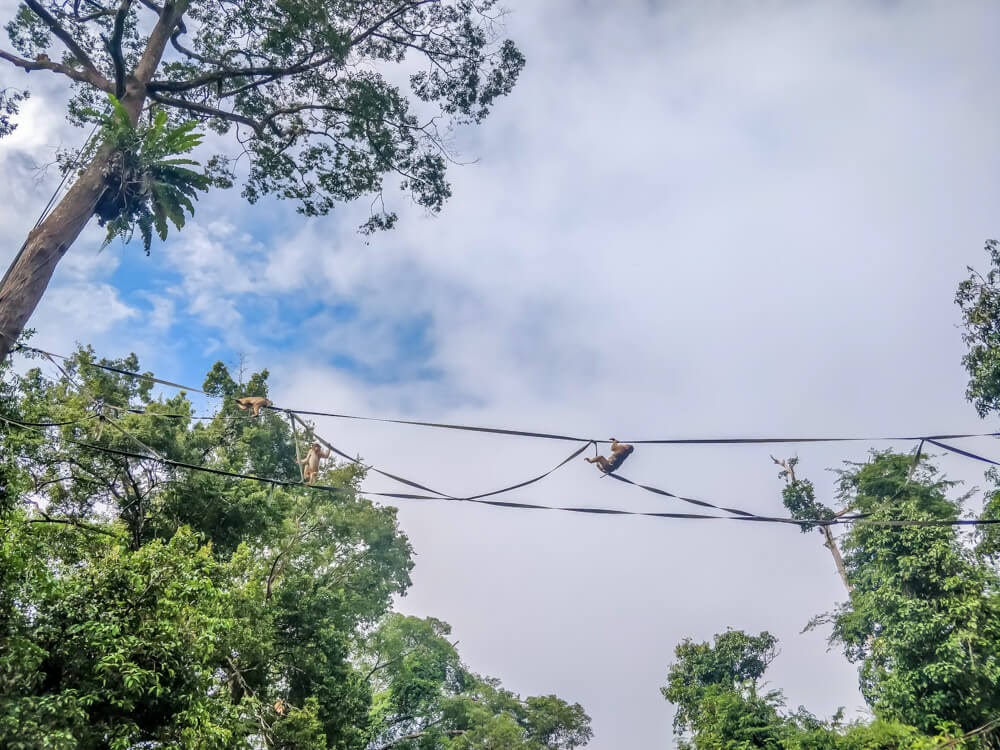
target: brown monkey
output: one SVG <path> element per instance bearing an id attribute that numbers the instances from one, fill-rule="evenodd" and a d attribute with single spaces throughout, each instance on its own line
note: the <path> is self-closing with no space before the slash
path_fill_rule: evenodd
<path id="1" fill-rule="evenodd" d="M 630 444 L 620 443 L 614 438 L 611 438 L 611 452 L 609 457 L 597 456 L 593 458 L 585 458 L 586 462 L 598 464 L 600 470 L 607 474 L 614 472 L 634 450 L 634 446 Z"/>
<path id="2" fill-rule="evenodd" d="M 321 458 L 329 458 L 331 454 L 329 450 L 324 449 L 319 442 L 313 442 L 306 457 L 299 462 L 304 466 L 304 477 L 307 484 L 314 484 L 318 475 L 319 467 Z"/>
<path id="3" fill-rule="evenodd" d="M 287 712 L 288 708 L 286 703 L 280 697 L 275 701 L 274 708 L 275 712 L 280 716 L 284 716 Z"/>
<path id="4" fill-rule="evenodd" d="M 235 399 L 237 406 L 242 410 L 252 410 L 252 417 L 257 417 L 263 407 L 271 406 L 273 404 L 267 398 L 259 396 L 251 396 Z"/>

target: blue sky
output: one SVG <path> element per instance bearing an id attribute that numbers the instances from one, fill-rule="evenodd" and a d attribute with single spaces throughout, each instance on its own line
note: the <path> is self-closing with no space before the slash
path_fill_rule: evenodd
<path id="1" fill-rule="evenodd" d="M 508 30 L 529 58 L 522 81 L 481 128 L 459 132 L 460 157 L 479 161 L 451 172 L 455 196 L 436 218 L 389 194 L 402 214 L 397 229 L 368 240 L 355 233 L 368 205 L 346 206 L 324 219 L 303 220 L 285 203 L 244 204 L 236 189 L 200 200 L 195 220 L 147 258 L 135 247 L 98 250 L 101 232 L 94 226 L 67 255 L 34 321 L 40 346 L 64 352 L 81 340 L 112 356 L 134 350 L 158 375 L 196 385 L 216 359 L 270 369 L 275 400 L 294 407 L 629 438 L 765 434 L 892 434 L 992 430 L 965 401 L 955 290 L 968 265 L 984 265 L 983 241 L 998 234 L 1000 152 L 997 148 L 1000 7 L 994 3 L 626 2 L 612 4 L 511 0 Z M 830 609 L 844 594 L 821 538 L 789 530 L 583 518 L 421 503 L 401 508 L 401 522 L 418 552 L 413 589 L 399 606 L 451 622 L 468 663 L 524 693 L 555 693 L 582 703 L 595 719 L 595 749 L 670 746 L 671 709 L 658 694 L 674 647 L 683 637 L 705 639 L 728 626 L 776 633 L 783 648 L 770 680 L 819 715 L 862 707 L 854 667 L 825 645 L 826 632 L 799 633 L 811 616 Z M 537 474 L 563 458 L 564 446 L 331 421 L 318 423 L 334 444 L 379 466 L 454 492 L 477 492 Z M 780 510 L 780 483 L 766 448 L 662 448 L 635 452 L 630 478 L 763 512 Z M 0 208 L 6 262 L 55 185 L 51 177 L 36 184 L 28 164 L 46 162 L 57 144 L 82 138 L 60 122 L 55 84 L 41 82 L 19 131 L 0 144 L 0 163 L 12 186 Z M 662 510 L 663 501 L 599 481 L 583 462 L 519 493 L 517 500 Z M 825 468 L 864 458 L 867 445 L 800 447 L 801 469 L 829 497 L 834 477 Z M 983 485 L 979 467 L 948 457 L 940 462 L 952 477 Z"/>

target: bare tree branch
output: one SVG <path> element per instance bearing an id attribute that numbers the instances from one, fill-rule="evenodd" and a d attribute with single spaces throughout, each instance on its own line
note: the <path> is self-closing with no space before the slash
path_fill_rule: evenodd
<path id="1" fill-rule="evenodd" d="M 110 85 L 100 72 L 86 53 L 68 31 L 61 26 L 57 19 L 44 8 L 38 0 L 23 0 L 29 9 L 42 20 L 54 35 L 61 40 L 75 59 L 96 79 L 102 81 L 104 85 L 99 87 L 109 90 Z"/>
<path id="2" fill-rule="evenodd" d="M 131 4 L 131 0 L 121 0 L 114 22 L 111 40 L 104 39 L 113 62 L 115 74 L 115 96 L 120 99 L 124 94 L 126 73 L 124 56 L 122 48 L 122 44 L 125 28 L 125 23 Z"/>
<path id="3" fill-rule="evenodd" d="M 40 55 L 34 61 L 22 58 L 4 50 L 0 49 L 0 59 L 6 60 L 14 65 L 28 72 L 36 70 L 46 70 L 64 75 L 76 81 L 88 84 L 109 93 L 113 92 L 113 85 L 99 74 L 95 74 L 86 69 L 78 69 L 62 64 L 53 62 L 45 55 Z"/>
<path id="4" fill-rule="evenodd" d="M 263 134 L 264 124 L 238 114 L 206 105 L 178 98 L 166 96 L 152 90 L 149 94 L 150 99 L 159 103 L 182 109 L 187 109 L 191 111 L 232 122 L 246 125 L 252 129 L 259 138 Z"/>

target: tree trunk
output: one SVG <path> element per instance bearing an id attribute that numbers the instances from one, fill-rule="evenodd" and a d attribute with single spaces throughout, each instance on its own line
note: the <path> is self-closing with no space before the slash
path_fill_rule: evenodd
<path id="1" fill-rule="evenodd" d="M 98 202 L 106 188 L 104 169 L 108 162 L 109 151 L 102 148 L 84 172 L 73 184 L 65 196 L 42 222 L 32 230 L 0 285 L 0 362 L 7 356 L 42 297 L 52 277 L 57 264 L 82 231 L 91 218 Z"/>
<path id="2" fill-rule="evenodd" d="M 111 146 L 102 146 L 90 164 L 47 218 L 31 232 L 0 285 L 0 361 L 6 358 L 41 299 L 53 275 L 56 265 L 88 223 L 106 187 L 104 171 L 111 154 Z M 137 123 L 146 99 L 146 87 L 159 65 L 170 36 L 186 10 L 190 0 L 166 0 L 134 72 L 126 77 L 121 103 L 127 112 L 133 127 Z"/>
<path id="3" fill-rule="evenodd" d="M 825 539 L 825 544 L 830 550 L 833 557 L 839 574 L 849 595 L 852 591 L 852 587 L 849 582 L 842 556 L 831 531 L 829 526 L 822 526 L 820 530 Z"/>

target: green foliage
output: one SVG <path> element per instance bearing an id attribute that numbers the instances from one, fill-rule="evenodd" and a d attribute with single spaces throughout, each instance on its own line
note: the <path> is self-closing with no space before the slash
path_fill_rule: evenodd
<path id="1" fill-rule="evenodd" d="M 1000 714 L 1000 588 L 996 573 L 982 564 L 951 526 L 885 527 L 858 524 L 842 538 L 848 576 L 853 588 L 849 601 L 834 616 L 834 639 L 842 644 L 848 657 L 861 663 L 861 688 L 868 702 L 880 717 L 911 724 L 927 734 L 950 724 L 968 732 Z M 841 484 L 851 503 L 875 520 L 957 518 L 960 508 L 944 494 L 950 484 L 939 479 L 927 463 L 907 481 L 911 456 L 876 452 L 871 462 L 845 473 Z"/>
<path id="2" fill-rule="evenodd" d="M 1000 243 L 994 239 L 986 241 L 985 250 L 989 257 L 990 268 L 985 277 L 969 266 L 970 277 L 960 283 L 955 299 L 962 312 L 963 320 L 963 339 L 969 349 L 962 361 L 971 377 L 965 394 L 981 416 L 1000 411 Z"/>
<path id="3" fill-rule="evenodd" d="M 498 98 L 510 93 L 524 65 L 524 57 L 512 42 L 498 37 L 504 12 L 494 0 L 447 0 L 443 2 L 341 2 L 257 0 L 221 4 L 207 0 L 177 0 L 169 9 L 183 13 L 167 55 L 160 57 L 144 84 L 145 103 L 168 112 L 174 125 L 193 119 L 222 134 L 238 127 L 238 148 L 250 163 L 243 194 L 252 203 L 268 193 L 294 200 L 305 215 L 325 215 L 339 202 L 371 196 L 372 213 L 361 229 L 366 232 L 393 227 L 397 214 L 384 206 L 383 186 L 391 180 L 429 212 L 437 212 L 452 193 L 446 177 L 455 126 L 483 121 Z M 137 62 L 146 55 L 156 7 L 153 3 L 109 4 L 93 0 L 84 14 L 58 0 L 40 0 L 40 4 L 69 32 L 100 73 L 124 96 L 137 96 L 115 72 L 119 62 L 126 76 L 138 73 Z M 6 28 L 13 47 L 28 60 L 53 51 L 54 38 L 45 22 L 23 4 Z M 70 120 L 78 124 L 94 121 L 106 93 L 91 82 L 76 82 L 68 110 Z M 121 45 L 111 45 L 117 8 L 123 7 Z M 80 64 L 67 54 L 65 61 L 72 68 Z M 162 214 L 173 222 L 177 211 Z"/>
<path id="4" fill-rule="evenodd" d="M 205 390 L 222 398 L 220 409 L 208 419 L 197 419 L 184 393 L 156 399 L 150 382 L 87 366 L 93 363 L 139 372 L 138 359 L 103 360 L 86 347 L 62 364 L 62 378 L 52 381 L 35 368 L 18 375 L 6 364 L 0 372 L 0 415 L 18 421 L 62 424 L 34 429 L 3 426 L 3 480 L 9 493 L 0 524 L 0 747 L 69 749 L 157 747 L 374 750 L 395 747 L 405 750 L 500 747 L 516 750 L 572 750 L 590 738 L 589 719 L 580 707 L 550 696 L 522 699 L 462 666 L 443 622 L 390 614 L 391 598 L 406 591 L 412 566 L 410 545 L 397 527 L 394 509 L 377 506 L 357 494 L 362 473 L 355 465 L 327 466 L 322 481 L 341 490 L 336 495 L 299 486 L 278 488 L 96 450 L 93 446 L 221 469 L 298 480 L 292 432 L 280 413 L 266 410 L 255 419 L 235 408 L 234 396 L 267 393 L 267 371 L 238 384 L 220 362 L 207 374 Z"/>
<path id="5" fill-rule="evenodd" d="M 133 127 L 128 113 L 114 96 L 108 95 L 111 113 L 101 118 L 103 126 L 98 143 L 112 148 L 106 178 L 107 188 L 95 210 L 100 224 L 107 227 L 105 246 L 118 236 L 127 243 L 138 229 L 146 252 L 149 253 L 154 229 L 161 240 L 165 242 L 168 232 L 168 220 L 179 230 L 185 225 L 185 211 L 193 215 L 198 191 L 205 191 L 214 183 L 211 175 L 189 169 L 199 163 L 179 156 L 188 153 L 201 144 L 202 135 L 194 131 L 198 123 L 192 120 L 170 127 L 166 111 L 161 108 L 151 111 L 149 126 Z"/>
<path id="6" fill-rule="evenodd" d="M 892 720 L 877 718 L 873 721 L 844 723 L 842 709 L 829 721 L 820 720 L 801 707 L 795 712 L 783 712 L 784 697 L 779 689 L 761 693 L 759 688 L 767 667 L 776 655 L 777 640 L 766 632 L 753 637 L 741 631 L 730 630 L 716 636 L 714 644 L 685 641 L 675 648 L 676 661 L 669 667 L 668 684 L 661 691 L 676 706 L 674 727 L 683 750 L 752 750 L 757 747 L 772 750 L 927 750 L 946 747 L 971 750 L 981 747 L 976 739 L 963 741 L 954 733 L 925 734 L 915 727 Z"/>
<path id="7" fill-rule="evenodd" d="M 501 688 L 497 682 L 474 674 L 461 663 L 453 645 L 447 639 L 451 629 L 447 624 L 432 618 L 423 619 L 394 615 L 386 619 L 366 644 L 364 657 L 375 691 L 369 727 L 369 747 L 382 748 L 459 750 L 466 748 L 501 747 L 513 750 L 569 750 L 584 745 L 592 736 L 589 717 L 578 704 L 569 704 L 555 696 L 521 698 Z"/>
<path id="8" fill-rule="evenodd" d="M 0 90 L 0 138 L 8 135 L 15 130 L 17 126 L 13 119 L 18 114 L 20 103 L 28 97 L 28 92 L 7 87 Z"/>
<path id="9" fill-rule="evenodd" d="M 977 553 L 986 561 L 993 564 L 996 569 L 1000 564 L 1000 522 L 979 527 L 978 532 L 978 543 L 976 547 Z M 983 511 L 980 517 L 985 520 L 1000 521 L 1000 479 L 995 471 L 990 470 L 987 474 L 992 480 L 997 488 L 993 490 L 986 500 Z"/>
<path id="10" fill-rule="evenodd" d="M 926 459 L 915 465 L 912 455 L 874 452 L 869 463 L 849 465 L 840 475 L 840 500 L 867 516 L 840 538 L 850 587 L 850 600 L 825 619 L 833 623 L 832 640 L 842 645 L 848 658 L 860 663 L 861 692 L 876 715 L 875 721 L 844 724 L 840 713 L 830 721 L 819 720 L 800 707 L 794 714 L 781 711 L 784 700 L 780 691 L 760 692 L 759 685 L 777 650 L 774 638 L 765 632 L 755 637 L 733 630 L 716 636 L 714 644 L 685 641 L 677 647 L 663 695 L 677 706 L 674 725 L 684 748 L 787 748 L 791 750 L 860 750 L 949 747 L 974 749 L 994 746 L 1000 711 L 1000 577 L 989 562 L 995 539 L 982 535 L 974 550 L 953 526 L 878 526 L 873 521 L 958 519 L 961 505 L 946 494 L 954 485 L 942 478 Z M 805 491 L 793 505 L 793 512 L 812 503 L 812 495 Z M 791 486 L 802 488 L 792 474 L 794 462 L 786 466 Z M 994 499 L 987 503 L 986 515 L 996 512 Z"/>
<path id="11" fill-rule="evenodd" d="M 665 698 L 676 705 L 674 728 L 676 733 L 696 747 L 705 749 L 770 747 L 779 741 L 784 728 L 777 712 L 782 700 L 779 692 L 759 693 L 758 689 L 764 673 L 777 654 L 775 637 L 765 631 L 753 637 L 741 631 L 728 630 L 715 636 L 714 643 L 684 641 L 675 648 L 676 661 L 669 669 L 667 685 L 660 690 Z"/>

